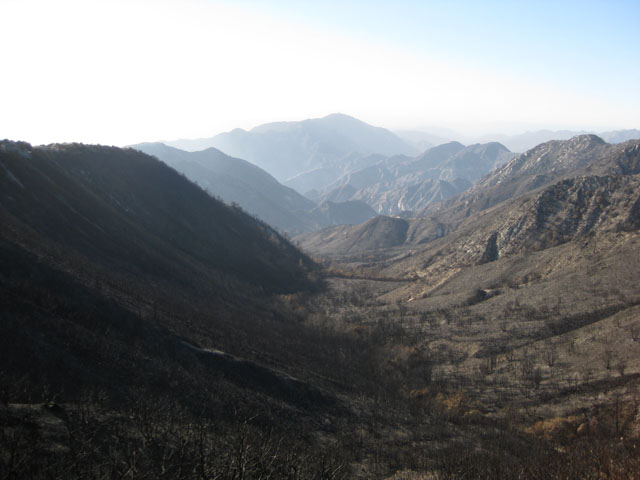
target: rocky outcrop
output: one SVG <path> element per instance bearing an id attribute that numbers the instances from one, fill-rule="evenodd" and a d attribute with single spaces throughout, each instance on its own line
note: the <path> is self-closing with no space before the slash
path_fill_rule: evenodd
<path id="1" fill-rule="evenodd" d="M 501 255 L 508 255 L 527 250 L 541 250 L 567 242 L 577 238 L 597 233 L 636 229 L 640 227 L 640 176 L 606 176 L 604 177 L 581 177 L 564 180 L 546 189 L 526 202 L 522 207 L 505 213 L 504 220 L 495 233 L 491 235 L 481 261 L 491 261 L 492 254 L 499 250 Z"/>
<path id="2" fill-rule="evenodd" d="M 488 263 L 497 260 L 499 256 L 499 251 L 497 243 L 498 237 L 498 232 L 493 232 L 487 241 L 486 247 L 484 252 L 481 258 L 480 263 Z"/>
<path id="3" fill-rule="evenodd" d="M 442 211 L 446 211 L 448 216 L 458 218 L 467 217 L 475 212 L 486 210 L 500 203 L 552 185 L 560 180 L 582 176 L 628 175 L 640 172 L 640 140 L 634 140 L 620 144 L 608 144 L 595 135 L 582 135 L 565 141 L 551 141 L 540 145 L 518 156 L 480 180 L 470 189 L 459 196 L 447 200 L 440 206 Z"/>

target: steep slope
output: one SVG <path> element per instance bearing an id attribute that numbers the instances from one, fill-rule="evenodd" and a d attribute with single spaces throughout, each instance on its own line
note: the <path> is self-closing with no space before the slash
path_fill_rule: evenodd
<path id="1" fill-rule="evenodd" d="M 212 194 L 220 198 L 229 204 L 236 203 L 246 211 L 282 231 L 293 232 L 301 232 L 310 229 L 313 224 L 304 213 L 315 208 L 315 204 L 292 189 L 282 185 L 265 171 L 246 161 L 228 156 L 214 148 L 193 152 L 188 152 L 158 143 L 148 143 L 131 146 L 136 149 L 155 156 L 193 181 Z"/>
<path id="2" fill-rule="evenodd" d="M 402 431 L 410 425 L 423 446 L 430 430 L 446 432 L 438 449 L 456 446 L 462 430 L 439 416 L 426 417 L 420 412 L 408 419 L 400 391 L 402 370 L 388 364 L 381 354 L 381 343 L 323 324 L 326 317 L 310 314 L 307 308 L 323 305 L 312 289 L 322 286 L 310 277 L 315 266 L 270 227 L 215 199 L 157 159 L 132 149 L 69 144 L 40 147 L 5 141 L 0 143 L 0 303 L 0 474 L 9 478 L 101 478 L 141 476 L 152 478 L 259 478 L 292 476 L 303 479 L 371 477 L 370 456 L 385 431 Z M 406 232 L 406 221 L 383 218 L 371 222 L 363 236 L 401 243 Z M 390 407 L 380 425 L 380 403 Z M 392 462 L 388 458 L 383 469 L 390 474 Z M 394 441 L 385 441 L 384 447 L 398 448 Z M 479 434 L 465 434 L 474 443 Z M 325 298 L 335 301 L 332 291 Z"/>
<path id="3" fill-rule="evenodd" d="M 286 338 L 292 323 L 273 320 L 283 316 L 273 299 L 275 293 L 300 291 L 316 284 L 308 279 L 314 264 L 269 226 L 217 200 L 156 159 L 136 150 L 74 144 L 33 147 L 27 143 L 0 142 L 1 223 L 0 244 L 0 295 L 2 302 L 0 373 L 4 394 L 14 401 L 31 401 L 23 394 L 38 395 L 49 387 L 63 392 L 68 402 L 98 388 L 118 404 L 132 398 L 145 404 L 154 391 L 190 409 L 191 401 L 209 403 L 215 409 L 230 394 L 237 401 L 252 401 L 264 394 L 285 402 L 305 402 L 307 387 L 290 381 L 284 390 L 273 379 L 287 377 L 264 369 L 257 357 L 279 350 L 277 338 Z M 247 358 L 248 363 L 211 363 L 207 374 L 199 370 L 186 344 L 218 349 Z M 226 379 L 212 390 L 199 391 L 199 383 L 208 384 L 220 374 Z M 188 400 L 176 400 L 172 385 L 192 392 Z M 241 364 L 244 378 L 233 372 Z M 165 376 L 177 377 L 172 383 Z M 187 374 L 184 368 L 196 368 Z M 290 352 L 294 343 L 287 341 Z"/>
<path id="4" fill-rule="evenodd" d="M 391 268 L 396 274 L 409 271 L 420 276 L 430 277 L 432 271 L 455 271 L 464 266 L 477 265 L 495 261 L 504 257 L 512 257 L 548 249 L 571 242 L 585 241 L 595 236 L 613 235 L 624 232 L 637 232 L 640 225 L 638 214 L 640 210 L 640 176 L 635 175 L 577 177 L 564 180 L 544 189 L 501 204 L 466 220 L 456 230 L 437 238 L 426 239 L 422 236 L 411 236 L 421 223 L 423 229 L 425 223 L 433 225 L 433 220 L 418 220 L 413 224 L 409 236 L 411 244 L 415 245 L 427 240 L 437 240 L 436 244 L 398 262 Z M 430 257 L 435 248 L 438 252 L 437 256 Z"/>
<path id="5" fill-rule="evenodd" d="M 327 188 L 324 194 L 319 194 L 313 198 L 333 200 L 357 199 L 366 202 L 381 214 L 398 214 L 402 212 L 421 210 L 430 204 L 438 202 L 467 190 L 475 180 L 505 162 L 513 155 L 503 146 L 497 143 L 471 145 L 466 147 L 456 141 L 431 148 L 416 158 L 396 157 L 387 158 L 374 165 L 345 175 Z"/>
<path id="6" fill-rule="evenodd" d="M 333 378 L 317 375 L 335 355 L 325 346 L 350 340 L 327 336 L 303 325 L 281 299 L 297 292 L 307 294 L 320 283 L 309 278 L 315 265 L 269 226 L 217 200 L 157 159 L 132 149 L 72 144 L 33 147 L 29 144 L 4 141 L 0 145 L 0 383 L 0 474 L 9 478 L 48 478 L 55 473 L 66 478 L 102 478 L 129 470 L 131 460 L 148 477 L 190 478 L 203 464 L 213 476 L 229 476 L 229 463 L 218 458 L 234 458 L 239 431 L 252 459 L 242 471 L 275 474 L 279 471 L 313 472 L 321 468 L 315 459 L 337 457 L 314 439 L 319 426 L 337 417 L 348 422 L 351 414 L 325 385 L 339 385 Z M 268 452 L 269 464 L 257 466 L 257 459 Z M 336 379 L 348 371 L 335 365 Z M 345 470 L 338 462 L 331 469 Z"/>
<path id="7" fill-rule="evenodd" d="M 476 180 L 497 167 L 501 166 L 514 156 L 508 149 L 501 144 L 496 142 L 489 142 L 491 143 L 469 145 L 438 166 L 442 173 L 440 178 L 450 180 L 461 178 L 473 183 Z"/>
<path id="8" fill-rule="evenodd" d="M 452 248 L 464 256 L 464 262 L 476 262 L 486 252 L 485 260 L 492 257 L 488 243 L 496 243 L 497 252 L 505 249 L 499 245 L 506 236 L 518 244 L 531 244 L 552 245 L 560 240 L 565 241 L 580 232 L 586 233 L 596 226 L 605 227 L 602 219 L 619 218 L 616 228 L 626 228 L 622 224 L 633 224 L 633 185 L 627 185 L 640 171 L 640 141 L 632 141 L 616 145 L 607 144 L 598 137 L 587 135 L 564 141 L 554 141 L 543 144 L 515 158 L 479 181 L 468 191 L 441 204 L 439 209 L 434 206 L 427 208 L 422 216 L 410 220 L 405 247 L 431 242 L 447 235 L 443 242 L 453 241 L 449 234 L 460 231 L 466 242 L 474 242 L 473 248 L 467 243 Z M 341 241 L 332 253 L 341 254 L 357 252 L 358 246 L 352 240 L 359 237 L 358 227 L 340 229 Z M 329 229 L 301 238 L 301 245 L 314 254 L 316 245 L 322 245 L 322 236 L 332 237 Z M 531 225 L 543 225 L 540 215 L 549 209 L 560 214 L 551 221 L 551 233 L 538 231 Z M 530 239 L 523 242 L 522 237 L 516 242 L 515 232 L 520 232 Z M 499 227 L 495 222 L 510 221 L 509 227 Z M 570 201 L 573 197 L 584 200 L 584 206 Z M 550 199 L 557 198 L 567 200 L 554 205 Z M 491 241 L 493 233 L 505 230 L 510 234 L 501 233 Z M 367 250 L 370 246 L 364 242 L 361 251 Z M 331 253 L 330 248 L 322 248 L 324 254 Z M 529 206 L 525 213 L 521 210 L 525 204 Z M 615 229 L 610 224 L 605 230 Z M 571 180 L 582 176 L 583 180 Z"/>
<path id="9" fill-rule="evenodd" d="M 640 225 L 640 176 L 599 176 L 579 177 L 564 180 L 545 189 L 522 206 L 522 210 L 516 218 L 508 218 L 506 209 L 501 209 L 504 213 L 499 215 L 503 219 L 493 232 L 495 255 L 491 255 L 494 259 L 503 254 L 508 255 L 525 251 L 540 250 L 562 244 L 577 238 L 597 233 L 604 233 L 637 230 Z M 486 248 L 482 259 L 489 259 L 487 252 Z"/>
<path id="10" fill-rule="evenodd" d="M 564 178 L 569 178 L 580 175 L 600 175 L 638 173 L 638 141 L 632 141 L 620 144 L 608 144 L 595 135 L 583 135 L 564 141 L 553 141 L 542 144 L 520 155 L 479 181 L 469 190 L 460 196 L 446 201 L 441 207 L 444 212 L 458 218 L 489 207 L 539 188 L 548 186 Z"/>
<path id="11" fill-rule="evenodd" d="M 429 149 L 419 156 L 416 159 L 413 163 L 414 167 L 421 169 L 429 169 L 436 168 L 464 149 L 464 145 L 456 141 L 448 142 Z"/>
<path id="12" fill-rule="evenodd" d="M 334 263 L 326 274 L 327 291 L 300 290 L 300 285 L 314 286 L 310 262 L 268 227 L 219 202 L 153 158 L 132 150 L 74 145 L 38 147 L 4 141 L 0 145 L 0 302 L 0 474 L 9 478 L 284 478 L 496 478 L 636 478 L 640 379 L 639 305 L 640 187 L 637 150 L 632 144 L 619 155 L 596 157 L 590 166 L 610 174 L 571 177 L 489 208 L 451 224 L 440 223 L 438 217 L 410 220 L 380 216 L 356 227 L 333 229 L 333 240 L 348 253 L 347 263 Z M 241 256 L 257 266 L 235 265 Z"/>
<path id="13" fill-rule="evenodd" d="M 237 129 L 211 138 L 194 141 L 183 140 L 168 143 L 172 146 L 187 150 L 198 150 L 210 147 L 215 147 L 232 156 L 246 159 L 275 176 L 279 181 L 284 181 L 306 172 L 321 170 L 328 176 L 334 178 L 353 168 L 349 159 L 350 154 L 359 153 L 357 163 L 361 163 L 361 158 L 373 153 L 386 155 L 415 153 L 414 149 L 388 130 L 371 126 L 354 118 L 341 114 L 333 114 L 323 118 L 306 120 L 298 122 L 285 122 L 265 124 L 248 131 Z M 305 190 L 324 186 L 321 177 L 313 177 L 308 179 Z"/>
<path id="14" fill-rule="evenodd" d="M 157 157 L 215 196 L 230 204 L 237 204 L 246 211 L 282 231 L 292 235 L 315 230 L 331 225 L 348 224 L 358 224 L 376 215 L 375 211 L 363 202 L 339 200 L 332 202 L 325 202 L 319 206 L 290 188 L 282 185 L 263 170 L 243 160 L 229 157 L 215 148 L 193 152 L 184 151 L 158 143 L 137 145 L 133 147 Z"/>
<path id="15" fill-rule="evenodd" d="M 182 341 L 247 355 L 251 349 L 264 353 L 270 348 L 259 344 L 270 335 L 259 334 L 261 324 L 275 315 L 269 298 L 276 292 L 292 292 L 312 286 L 308 276 L 313 263 L 270 227 L 217 200 L 154 158 L 135 150 L 73 144 L 32 147 L 26 143 L 0 142 L 1 223 L 0 256 L 3 274 L 0 280 L 0 295 L 3 301 L 0 367 L 3 391 L 21 397 L 19 389 L 4 390 L 19 380 L 32 395 L 49 387 L 64 390 L 68 398 L 76 398 L 84 392 L 101 389 L 120 401 L 131 395 L 138 396 L 132 389 L 139 388 L 148 395 L 154 386 L 171 398 L 170 384 L 162 378 L 168 371 L 182 372 Z M 258 390 L 263 387 L 250 382 L 234 388 L 241 380 L 231 375 L 225 388 Z M 198 381 L 212 381 L 207 375 L 198 379 L 186 374 L 179 383 L 193 391 Z M 210 371 L 214 376 L 220 374 L 220 368 Z M 276 331 L 279 327 L 270 326 L 265 329 Z"/>
<path id="16" fill-rule="evenodd" d="M 20 231 L 33 230 L 45 240 L 55 242 L 110 268 L 118 267 L 133 272 L 143 269 L 139 262 L 159 277 L 174 270 L 186 279 L 203 267 L 237 275 L 240 280 L 282 288 L 292 288 L 302 278 L 296 266 L 302 256 L 271 228 L 254 220 L 214 199 L 156 159 L 133 150 L 77 145 L 53 145 L 43 148 L 3 142 L 3 211 L 9 225 L 13 225 Z"/>

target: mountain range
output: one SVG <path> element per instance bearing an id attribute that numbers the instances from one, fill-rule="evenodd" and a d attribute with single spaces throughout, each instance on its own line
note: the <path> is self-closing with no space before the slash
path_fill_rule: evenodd
<path id="1" fill-rule="evenodd" d="M 280 181 L 299 190 L 303 178 L 306 189 L 321 187 L 326 178 L 332 179 L 355 168 L 361 168 L 368 165 L 366 156 L 375 153 L 387 156 L 397 154 L 416 154 L 417 150 L 403 141 L 390 131 L 379 127 L 374 127 L 352 117 L 342 114 L 332 114 L 323 118 L 292 122 L 278 122 L 261 125 L 248 131 L 237 129 L 208 138 L 195 140 L 180 140 L 166 143 L 171 146 L 189 151 L 201 150 L 211 147 L 217 148 L 229 155 L 245 159 L 267 171 Z"/>
<path id="2" fill-rule="evenodd" d="M 564 448 L 583 442 L 591 446 L 607 437 L 621 442 L 614 432 L 625 431 L 630 438 L 640 438 L 636 397 L 640 383 L 640 296 L 637 286 L 640 279 L 640 139 L 613 145 L 594 135 L 580 135 L 567 140 L 548 141 L 522 153 L 478 180 L 471 189 L 416 213 L 412 218 L 379 216 L 360 225 L 331 227 L 295 238 L 300 246 L 326 264 L 344 284 L 352 283 L 362 289 L 376 278 L 380 288 L 354 328 L 377 321 L 405 328 L 413 350 L 431 362 L 430 377 L 438 379 L 425 388 L 441 391 L 440 381 L 450 385 L 448 398 L 462 394 L 458 412 L 481 411 L 477 419 L 500 418 L 508 425 L 528 425 L 520 429 L 555 441 Z M 481 477 L 475 469 L 483 456 L 466 463 L 469 478 Z M 574 471 L 566 478 L 585 478 L 587 473 Z M 503 476 L 488 466 L 486 478 Z M 554 472 L 567 468 L 571 461 L 568 457 Z M 403 346 L 396 349 L 390 359 L 403 355 Z M 625 404 L 625 428 L 618 413 Z M 514 407 L 524 416 L 514 420 Z"/>
<path id="3" fill-rule="evenodd" d="M 499 143 L 480 144 L 472 145 L 466 147 L 458 142 L 450 142 L 429 149 L 417 157 L 397 156 L 386 158 L 369 167 L 346 174 L 328 186 L 321 192 L 316 191 L 307 193 L 309 197 L 317 201 L 328 200 L 340 201 L 349 200 L 361 200 L 372 206 L 380 214 L 395 215 L 420 210 L 431 204 L 436 203 L 466 190 L 480 177 L 509 160 L 514 154 Z"/>
<path id="4" fill-rule="evenodd" d="M 161 145 L 144 146 L 174 163 L 176 169 L 136 149 L 74 144 L 31 145 L 22 142 L 0 141 L 0 303 L 0 476 L 10 478 L 285 478 L 519 478 L 636 478 L 640 373 L 640 293 L 640 139 L 612 145 L 592 134 L 546 143 L 515 156 L 498 143 L 465 147 L 455 142 L 432 148 L 419 157 L 373 155 L 379 167 L 350 177 L 352 183 L 378 181 L 381 175 L 433 175 L 444 182 L 490 170 L 465 191 L 407 215 L 377 216 L 358 225 L 333 226 L 295 238 L 315 261 L 266 223 L 222 201 L 188 179 L 181 169 L 229 196 L 244 188 L 256 195 L 275 195 L 286 213 L 291 192 L 261 169 L 213 149 L 190 154 Z M 360 211 L 361 202 L 325 203 L 309 210 L 337 222 Z"/>
<path id="5" fill-rule="evenodd" d="M 582 211 L 563 202 L 560 210 L 570 217 L 579 215 L 579 219 L 567 220 L 567 222 L 586 222 L 582 227 L 569 227 L 569 232 L 564 232 L 558 219 L 551 223 L 560 229 L 551 235 L 555 238 L 564 238 L 577 232 L 587 233 L 610 215 L 615 218 L 620 226 L 635 224 L 636 198 L 611 191 L 634 192 L 634 175 L 640 173 L 640 141 L 636 140 L 618 144 L 608 144 L 595 135 L 581 135 L 565 141 L 551 141 L 540 145 L 516 157 L 477 181 L 472 188 L 442 202 L 428 206 L 413 219 L 373 219 L 362 225 L 329 228 L 297 238 L 303 248 L 315 254 L 351 254 L 376 248 L 380 245 L 395 247 L 425 244 L 446 237 L 449 245 L 454 245 L 451 233 L 469 225 L 461 237 L 466 242 L 483 230 L 486 238 L 482 242 L 482 248 L 491 234 L 486 230 L 490 224 L 487 211 L 498 221 L 516 215 L 519 219 L 511 228 L 520 230 L 532 218 L 536 218 L 536 213 L 509 213 L 512 208 L 520 212 L 524 205 L 542 205 L 551 198 L 564 197 L 566 203 L 572 194 L 559 191 L 575 189 L 586 203 L 593 201 L 597 207 L 581 206 Z M 496 238 L 496 246 L 502 242 L 502 236 L 511 238 L 513 234 L 504 232 Z M 528 230 L 532 238 L 525 243 L 535 244 L 537 232 Z M 469 252 L 469 246 L 459 246 L 461 251 Z M 367 231 L 366 242 L 358 242 Z M 370 238 L 378 231 L 379 239 Z M 613 175 L 616 181 L 604 180 Z M 612 203 L 617 197 L 621 203 Z M 612 207 L 617 213 L 608 213 Z M 543 208 L 559 208 L 551 205 Z M 601 193 L 600 188 L 609 193 Z"/>
<path id="6" fill-rule="evenodd" d="M 213 147 L 200 151 L 188 152 L 160 143 L 146 143 L 131 146 L 135 149 L 156 157 L 194 182 L 211 194 L 230 204 L 236 204 L 249 213 L 284 232 L 294 234 L 321 228 L 325 226 L 343 223 L 355 224 L 360 223 L 375 215 L 375 211 L 363 202 L 323 202 L 319 205 L 301 195 L 294 190 L 279 183 L 276 179 L 260 168 L 244 160 L 231 157 Z"/>
<path id="7" fill-rule="evenodd" d="M 528 131 L 520 134 L 508 135 L 499 133 L 486 135 L 476 136 L 463 135 L 451 130 L 436 129 L 437 134 L 427 131 L 414 130 L 410 131 L 396 131 L 395 133 L 409 143 L 422 149 L 448 142 L 455 139 L 469 143 L 483 143 L 495 141 L 500 142 L 513 152 L 524 152 L 542 143 L 553 140 L 567 140 L 575 136 L 590 134 L 595 134 L 609 143 L 620 143 L 630 140 L 640 138 L 640 129 L 630 129 L 599 132 L 594 131 L 554 130 L 540 130 Z"/>
<path id="8" fill-rule="evenodd" d="M 465 146 L 457 142 L 452 142 L 429 149 L 415 158 L 402 155 L 387 157 L 380 154 L 373 154 L 366 157 L 371 166 L 348 173 L 330 183 L 324 191 L 306 192 L 312 201 L 280 183 L 265 171 L 244 160 L 231 157 L 212 147 L 201 151 L 188 152 L 160 143 L 135 144 L 133 148 L 155 156 L 180 172 L 212 194 L 229 203 L 236 203 L 251 214 L 285 232 L 297 234 L 337 224 L 358 224 L 378 214 L 400 214 L 423 209 L 430 204 L 439 202 L 468 189 L 476 179 L 513 156 L 506 148 L 497 143 Z"/>
<path id="9" fill-rule="evenodd" d="M 585 175 L 624 175 L 638 172 L 637 160 L 628 150 L 628 145 L 638 144 L 638 140 L 617 144 L 608 144 L 596 135 L 581 135 L 565 141 L 550 141 L 539 145 L 515 158 L 501 168 L 481 179 L 469 190 L 456 199 L 444 202 L 440 207 L 446 214 L 453 212 L 459 216 L 464 210 L 464 215 L 469 216 L 473 211 L 483 210 L 504 201 L 534 190 L 550 186 L 562 179 Z"/>
<path id="10" fill-rule="evenodd" d="M 567 140 L 576 136 L 588 134 L 595 134 L 604 140 L 609 143 L 621 143 L 630 140 L 640 138 L 640 130 L 634 129 L 628 129 L 626 130 L 620 130 L 600 132 L 588 131 L 581 131 L 561 130 L 557 131 L 545 130 L 526 132 L 521 134 L 508 136 L 502 135 L 497 135 L 485 136 L 484 138 L 502 142 L 504 144 L 513 151 L 518 152 L 524 152 L 542 143 L 553 140 Z"/>
<path id="11" fill-rule="evenodd" d="M 512 136 L 498 135 L 484 137 L 485 143 L 473 143 L 464 149 L 462 143 L 447 141 L 444 135 L 457 135 L 452 131 L 439 130 L 439 135 L 409 130 L 395 132 L 375 127 L 343 114 L 333 114 L 322 118 L 293 122 L 278 122 L 261 125 L 248 131 L 238 129 L 209 138 L 166 142 L 170 146 L 190 151 L 216 148 L 229 155 L 247 160 L 275 177 L 265 184 L 267 196 L 260 194 L 253 199 L 228 191 L 231 186 L 209 181 L 212 194 L 217 189 L 224 200 L 236 202 L 251 213 L 285 231 L 295 234 L 331 225 L 332 221 L 321 215 L 326 208 L 309 213 L 313 207 L 299 197 L 283 191 L 277 196 L 273 190 L 275 179 L 317 203 L 330 202 L 360 201 L 363 215 L 366 203 L 378 214 L 405 215 L 464 192 L 479 178 L 509 159 L 512 151 L 522 151 L 551 139 L 568 139 L 580 132 L 540 130 Z M 601 133 L 602 138 L 613 143 L 639 137 L 640 130 L 621 130 Z M 203 172 L 195 172 L 193 162 L 188 171 L 184 162 L 181 172 L 202 185 Z M 352 224 L 361 217 L 342 216 Z M 163 150 L 165 161 L 172 162 L 167 150 Z M 235 182 L 238 186 L 245 181 L 239 178 Z"/>

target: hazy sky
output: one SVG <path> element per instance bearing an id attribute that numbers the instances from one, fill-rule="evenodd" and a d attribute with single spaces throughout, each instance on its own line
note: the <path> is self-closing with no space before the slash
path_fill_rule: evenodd
<path id="1" fill-rule="evenodd" d="M 448 127 L 469 133 L 516 132 L 538 128 L 598 129 L 640 128 L 640 1 L 539 1 L 344 1 L 83 0 L 0 0 L 0 70 L 0 137 L 36 142 L 75 141 L 121 145 L 143 141 L 210 136 L 237 127 L 247 128 L 269 121 L 303 119 L 341 112 L 387 128 Z"/>

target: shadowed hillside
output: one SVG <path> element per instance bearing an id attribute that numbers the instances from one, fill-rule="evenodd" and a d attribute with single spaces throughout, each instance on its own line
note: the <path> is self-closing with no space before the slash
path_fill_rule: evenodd
<path id="1" fill-rule="evenodd" d="M 333 412 L 336 402 L 331 393 L 281 371 L 289 364 L 283 343 L 294 358 L 313 333 L 292 321 L 273 293 L 307 290 L 318 283 L 308 278 L 315 265 L 270 227 L 216 200 L 156 159 L 132 150 L 74 144 L 33 147 L 27 143 L 0 142 L 0 166 L 2 234 L 0 240 L 0 300 L 3 306 L 0 327 L 0 471 L 2 478 L 47 478 L 54 474 L 67 478 L 112 478 L 143 470 L 153 477 L 193 478 L 196 465 L 227 476 L 238 468 L 273 472 L 280 468 L 316 472 L 321 450 L 312 449 L 307 466 L 298 462 L 315 442 L 297 429 L 318 422 L 315 411 Z M 249 443 L 255 455 L 272 455 L 269 466 L 232 466 L 222 458 L 233 458 L 235 446 Z M 287 444 L 294 456 L 278 456 L 276 444 Z M 273 427 L 289 431 L 286 440 Z M 268 359 L 279 357 L 278 366 Z"/>
<path id="2" fill-rule="evenodd" d="M 230 157 L 215 148 L 194 152 L 186 152 L 157 142 L 132 146 L 136 149 L 156 157 L 183 174 L 213 195 L 223 200 L 228 204 L 235 203 L 239 205 L 246 211 L 282 231 L 302 232 L 311 228 L 314 224 L 306 212 L 316 207 L 315 203 L 309 200 L 290 188 L 282 185 L 274 178 L 263 170 L 242 159 Z"/>
<path id="3" fill-rule="evenodd" d="M 558 181 L 468 215 L 456 208 L 416 220 L 379 216 L 358 226 L 328 229 L 303 241 L 330 259 L 323 271 L 266 225 L 218 201 L 157 160 L 134 150 L 72 144 L 41 147 L 5 141 L 0 144 L 1 185 L 0 292 L 0 474 L 5 478 L 297 478 L 301 479 L 502 478 L 514 479 L 635 478 L 640 468 L 637 450 L 640 371 L 638 212 L 637 146 L 631 143 L 615 151 L 595 141 L 602 152 Z"/>
<path id="4" fill-rule="evenodd" d="M 362 202 L 329 202 L 318 206 L 292 189 L 281 184 L 265 171 L 244 160 L 230 157 L 215 148 L 209 148 L 203 151 L 187 152 L 157 142 L 132 146 L 136 149 L 155 156 L 203 188 L 212 195 L 230 204 L 237 204 L 246 211 L 279 230 L 291 234 L 296 234 L 336 224 L 356 224 L 375 216 L 375 211 Z"/>
<path id="5" fill-rule="evenodd" d="M 11 241 L 30 234 L 80 255 L 104 267 L 131 274 L 141 271 L 155 276 L 159 282 L 170 274 L 197 289 L 197 278 L 205 267 L 209 272 L 224 271 L 224 276 L 233 275 L 240 280 L 278 290 L 296 289 L 304 278 L 304 270 L 299 269 L 298 263 L 310 265 L 309 261 L 271 228 L 214 199 L 169 168 L 151 157 L 131 150 L 70 144 L 33 148 L 28 145 L 4 142 L 3 147 L 3 211 L 5 231 Z"/>

